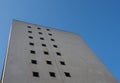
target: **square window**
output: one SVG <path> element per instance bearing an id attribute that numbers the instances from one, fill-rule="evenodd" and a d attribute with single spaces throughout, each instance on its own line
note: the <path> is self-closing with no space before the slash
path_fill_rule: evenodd
<path id="1" fill-rule="evenodd" d="M 44 38 L 42 37 L 39 39 L 44 40 Z"/>
<path id="2" fill-rule="evenodd" d="M 46 44 L 42 44 L 43 47 L 46 47 Z"/>
<path id="3" fill-rule="evenodd" d="M 44 34 L 42 32 L 38 32 L 40 34 Z"/>
<path id="4" fill-rule="evenodd" d="M 50 76 L 52 77 L 56 77 L 55 73 L 53 72 L 49 72 Z"/>
<path id="5" fill-rule="evenodd" d="M 50 31 L 50 29 L 45 29 L 48 31 Z"/>
<path id="6" fill-rule="evenodd" d="M 57 55 L 61 56 L 61 53 L 60 52 L 56 52 Z"/>
<path id="7" fill-rule="evenodd" d="M 28 31 L 28 33 L 32 33 L 32 31 Z"/>
<path id="8" fill-rule="evenodd" d="M 52 36 L 52 34 L 50 33 L 47 34 L 50 36 Z"/>
<path id="9" fill-rule="evenodd" d="M 51 39 L 51 41 L 56 41 L 53 39 Z"/>
<path id="10" fill-rule="evenodd" d="M 37 29 L 39 30 L 42 29 L 38 27 Z"/>
<path id="11" fill-rule="evenodd" d="M 50 54 L 46 51 L 44 51 L 45 56 L 46 55 L 48 55 Z"/>
<path id="12" fill-rule="evenodd" d="M 50 61 L 46 61 L 47 64 L 52 65 L 52 62 Z"/>
<path id="13" fill-rule="evenodd" d="M 58 48 L 58 46 L 57 45 L 53 45 L 53 47 Z"/>
<path id="14" fill-rule="evenodd" d="M 62 65 L 66 65 L 64 61 L 60 61 L 61 66 Z"/>
<path id="15" fill-rule="evenodd" d="M 37 64 L 37 60 L 31 60 L 32 65 L 33 64 Z"/>
<path id="16" fill-rule="evenodd" d="M 33 77 L 39 77 L 39 72 L 33 72 Z"/>
<path id="17" fill-rule="evenodd" d="M 70 73 L 68 72 L 64 72 L 66 77 L 71 77 Z"/>
<path id="18" fill-rule="evenodd" d="M 34 43 L 30 42 L 29 45 L 34 46 Z"/>
<path id="19" fill-rule="evenodd" d="M 26 26 L 29 28 L 31 28 L 31 26 Z"/>
<path id="20" fill-rule="evenodd" d="M 31 54 L 35 54 L 36 52 L 34 50 L 30 50 L 30 52 Z"/>
<path id="21" fill-rule="evenodd" d="M 28 37 L 31 39 L 33 39 L 33 37 L 31 36 Z"/>

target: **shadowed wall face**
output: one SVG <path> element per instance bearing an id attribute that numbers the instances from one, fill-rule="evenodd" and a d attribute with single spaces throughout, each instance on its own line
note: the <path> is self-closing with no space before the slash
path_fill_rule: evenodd
<path id="1" fill-rule="evenodd" d="M 3 77 L 2 78 L 2 82 L 7 83 L 117 83 L 117 82 L 104 66 L 97 58 L 94 54 L 87 46 L 78 35 L 72 33 L 59 30 L 47 27 L 37 25 L 14 20 L 12 26 L 11 36 L 10 38 L 8 50 L 7 55 L 6 63 L 4 67 Z"/>

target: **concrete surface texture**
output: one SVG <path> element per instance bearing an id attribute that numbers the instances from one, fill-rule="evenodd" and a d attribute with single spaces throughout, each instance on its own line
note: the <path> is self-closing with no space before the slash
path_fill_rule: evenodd
<path id="1" fill-rule="evenodd" d="M 111 74 L 99 60 L 96 56 L 78 35 L 68 32 L 47 27 L 29 23 L 24 22 L 20 21 L 14 20 L 12 24 L 11 37 L 10 35 L 9 45 L 7 51 L 4 67 L 2 79 L 2 83 L 118 83 Z"/>

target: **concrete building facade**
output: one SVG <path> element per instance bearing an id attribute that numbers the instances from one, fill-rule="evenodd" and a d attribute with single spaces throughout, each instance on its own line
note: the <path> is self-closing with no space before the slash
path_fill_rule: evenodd
<path id="1" fill-rule="evenodd" d="M 12 28 L 10 37 L 9 41 L 9 45 L 7 50 L 5 62 L 3 72 L 2 79 L 2 83 L 118 83 L 111 74 L 105 67 L 98 59 L 96 56 L 89 48 L 79 36 L 73 33 L 67 32 L 60 30 L 55 29 L 25 22 L 14 20 L 12 24 Z"/>

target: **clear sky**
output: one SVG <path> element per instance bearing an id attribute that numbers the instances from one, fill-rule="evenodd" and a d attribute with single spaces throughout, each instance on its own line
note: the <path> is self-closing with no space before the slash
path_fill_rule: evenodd
<path id="1" fill-rule="evenodd" d="M 6 51 L 7 43 L 11 25 L 12 19 L 15 19 L 24 21 L 32 23 L 39 24 L 63 30 L 73 32 L 79 34 L 82 38 L 93 51 L 105 65 L 115 78 L 120 81 L 120 0 L 0 0 L 0 75 L 1 75 L 3 64 L 4 58 Z"/>

